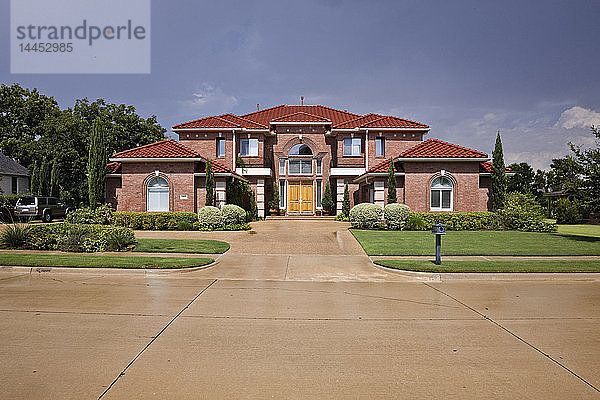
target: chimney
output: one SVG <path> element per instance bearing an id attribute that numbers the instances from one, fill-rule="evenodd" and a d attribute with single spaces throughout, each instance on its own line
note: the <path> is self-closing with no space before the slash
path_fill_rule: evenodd
<path id="1" fill-rule="evenodd" d="M 301 98 L 301 105 L 303 105 L 304 99 L 303 95 Z"/>
<path id="2" fill-rule="evenodd" d="M 257 111 L 259 111 L 260 110 L 259 105 L 259 103 L 257 103 Z"/>

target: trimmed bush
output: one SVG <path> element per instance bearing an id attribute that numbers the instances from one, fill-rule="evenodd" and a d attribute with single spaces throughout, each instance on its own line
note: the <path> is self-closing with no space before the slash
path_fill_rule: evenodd
<path id="1" fill-rule="evenodd" d="M 193 225 L 197 220 L 197 215 L 192 212 L 114 212 L 112 217 L 114 225 L 128 227 L 137 230 L 153 230 L 157 229 L 166 230 L 194 230 Z"/>
<path id="2" fill-rule="evenodd" d="M 411 212 L 407 220 L 405 230 L 412 230 L 423 231 L 431 229 L 431 226 L 438 221 L 446 225 L 446 230 L 502 230 L 502 226 L 498 214 L 491 212 L 461 212 L 453 213 L 445 212 L 425 213 Z"/>
<path id="3" fill-rule="evenodd" d="M 350 211 L 350 222 L 353 228 L 366 229 L 376 229 L 380 227 L 382 222 L 383 210 L 381 206 L 369 203 L 362 203 L 353 207 Z"/>
<path id="4" fill-rule="evenodd" d="M 93 209 L 88 207 L 77 209 L 70 211 L 65 218 L 65 222 L 73 224 L 95 224 L 108 225 L 112 223 L 113 210 L 109 204 L 104 204 Z"/>
<path id="5" fill-rule="evenodd" d="M 225 204 L 221 209 L 222 218 L 222 222 L 224 226 L 235 225 L 240 225 L 245 223 L 246 221 L 247 214 L 245 210 L 239 206 L 232 204 Z"/>
<path id="6" fill-rule="evenodd" d="M 101 225 L 91 225 L 62 223 L 64 224 L 38 225 L 31 225 L 29 234 L 24 248 L 38 250 L 57 250 L 75 252 L 98 252 L 110 250 L 122 250 L 132 245 L 136 242 L 133 230 L 129 228 Z"/>
<path id="7" fill-rule="evenodd" d="M 410 208 L 404 204 L 392 203 L 387 205 L 384 209 L 384 216 L 386 223 L 387 229 L 392 230 L 403 230 L 405 226 L 410 213 Z"/>
<path id="8" fill-rule="evenodd" d="M 198 212 L 198 220 L 200 229 L 208 229 L 212 230 L 217 229 L 223 227 L 222 214 L 220 210 L 216 207 L 210 206 L 206 206 L 201 208 Z"/>
<path id="9" fill-rule="evenodd" d="M 8 249 L 17 249 L 25 247 L 27 240 L 30 235 L 30 225 L 26 224 L 18 223 L 13 223 L 11 224 L 6 224 L 1 227 L 0 236 L 0 247 Z"/>
<path id="10" fill-rule="evenodd" d="M 506 228 L 514 229 L 522 231 L 535 232 L 552 232 L 556 231 L 556 224 L 546 222 L 543 210 L 532 195 L 519 193 L 511 193 L 506 198 L 504 208 L 498 212 L 502 223 Z"/>
<path id="11" fill-rule="evenodd" d="M 558 224 L 576 224 L 580 223 L 582 218 L 578 207 L 577 203 L 573 202 L 566 198 L 562 198 L 555 201 L 553 213 L 556 219 Z"/>

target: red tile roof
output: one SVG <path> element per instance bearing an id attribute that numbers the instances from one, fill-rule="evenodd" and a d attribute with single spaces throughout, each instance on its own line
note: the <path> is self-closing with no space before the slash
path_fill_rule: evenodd
<path id="1" fill-rule="evenodd" d="M 242 117 L 258 122 L 264 125 L 268 125 L 274 119 L 287 115 L 301 112 L 325 118 L 329 120 L 334 124 L 341 123 L 359 117 L 359 115 L 336 109 L 320 105 L 281 105 L 243 115 Z"/>
<path id="2" fill-rule="evenodd" d="M 165 140 L 138 147 L 113 154 L 112 158 L 198 158 L 201 156 L 193 150 L 171 139 Z"/>
<path id="3" fill-rule="evenodd" d="M 493 164 L 491 161 L 486 162 L 480 163 L 480 172 L 483 173 L 491 173 Z M 506 172 L 512 172 L 512 169 L 508 167 L 506 167 Z"/>
<path id="4" fill-rule="evenodd" d="M 388 173 L 389 169 L 390 162 L 390 158 L 376 165 L 367 171 L 366 173 Z M 395 172 L 403 172 L 403 170 L 400 165 L 399 163 L 394 163 L 394 166 Z"/>
<path id="5" fill-rule="evenodd" d="M 403 152 L 400 156 L 400 158 L 488 158 L 487 154 L 482 152 L 457 145 L 435 139 L 429 139 Z"/>
<path id="6" fill-rule="evenodd" d="M 324 117 L 314 115 L 303 112 L 298 112 L 286 115 L 274 119 L 270 122 L 328 122 L 332 121 Z"/>
<path id="7" fill-rule="evenodd" d="M 119 162 L 112 162 L 107 164 L 107 174 L 113 174 L 120 173 L 121 171 L 121 163 Z"/>
<path id="8" fill-rule="evenodd" d="M 392 116 L 384 116 L 377 114 L 371 113 L 353 120 L 336 125 L 334 128 L 339 129 L 368 128 L 408 128 L 429 129 L 428 125 L 405 119 Z"/>

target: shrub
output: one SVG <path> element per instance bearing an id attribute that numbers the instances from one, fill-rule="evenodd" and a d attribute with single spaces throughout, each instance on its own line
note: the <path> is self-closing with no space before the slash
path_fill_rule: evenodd
<path id="1" fill-rule="evenodd" d="M 239 206 L 232 204 L 225 204 L 221 209 L 222 218 L 222 222 L 224 226 L 233 225 L 238 225 L 246 223 L 246 211 Z"/>
<path id="2" fill-rule="evenodd" d="M 581 222 L 581 215 L 579 211 L 579 208 L 576 202 L 573 202 L 566 198 L 561 198 L 556 201 L 554 205 L 554 216 L 556 219 L 558 224 L 576 224 Z"/>
<path id="3" fill-rule="evenodd" d="M 329 181 L 327 181 L 325 187 L 322 198 L 322 204 L 323 210 L 328 211 L 326 212 L 332 213 L 334 209 L 335 205 L 333 201 L 332 193 L 331 188 Z"/>
<path id="4" fill-rule="evenodd" d="M 177 221 L 174 218 L 170 218 L 167 222 L 167 229 L 170 230 L 176 230 L 178 229 L 178 225 Z"/>
<path id="5" fill-rule="evenodd" d="M 507 228 L 523 231 L 538 232 L 552 232 L 556 231 L 556 225 L 546 222 L 542 208 L 531 194 L 511 193 L 506 198 L 504 208 L 499 211 L 500 218 L 503 225 Z"/>
<path id="6" fill-rule="evenodd" d="M 200 229 L 210 229 L 212 230 L 223 227 L 222 217 L 222 213 L 218 208 L 211 206 L 206 206 L 201 208 L 198 212 L 198 220 Z"/>
<path id="7" fill-rule="evenodd" d="M 429 230 L 433 224 L 438 221 L 446 225 L 446 230 L 501 230 L 502 228 L 498 214 L 491 212 L 460 212 L 454 213 L 446 212 L 424 213 L 411 212 L 408 218 L 405 228 L 407 230 Z"/>
<path id="8" fill-rule="evenodd" d="M 190 212 L 115 212 L 113 215 L 113 224 L 117 226 L 122 226 L 134 229 L 140 229 L 149 230 L 153 229 L 184 230 L 193 230 L 193 223 L 197 221 L 197 214 Z"/>
<path id="9" fill-rule="evenodd" d="M 190 222 L 186 220 L 178 220 L 180 221 L 176 221 L 177 226 L 177 230 L 181 231 L 185 231 L 196 230 L 198 229 L 194 227 L 194 223 L 196 222 Z"/>
<path id="10" fill-rule="evenodd" d="M 16 249 L 25 247 L 26 242 L 30 235 L 30 225 L 17 223 L 10 224 L 5 224 L 1 227 L 0 236 L 0 247 L 10 249 Z"/>
<path id="11" fill-rule="evenodd" d="M 349 216 L 350 208 L 350 198 L 348 184 L 345 185 L 342 206 L 342 214 L 347 217 Z"/>
<path id="12" fill-rule="evenodd" d="M 169 216 L 168 214 L 166 215 L 162 213 L 155 216 L 154 221 L 154 229 L 157 230 L 166 230 L 167 228 Z"/>
<path id="13" fill-rule="evenodd" d="M 368 229 L 375 229 L 380 227 L 383 213 L 383 209 L 381 206 L 369 203 L 362 203 L 353 207 L 350 211 L 350 222 L 353 228 Z"/>
<path id="14" fill-rule="evenodd" d="M 74 224 L 65 223 L 63 224 L 41 225 L 32 225 L 30 234 L 24 248 L 38 250 L 58 250 L 76 252 L 99 252 L 109 250 L 121 250 L 135 243 L 135 237 L 132 229 L 121 227 L 101 225 L 96 225 Z"/>
<path id="15" fill-rule="evenodd" d="M 386 223 L 387 229 L 392 230 L 403 230 L 406 224 L 408 217 L 410 213 L 410 208 L 404 204 L 392 203 L 387 205 L 384 209 L 384 216 Z"/>
<path id="16" fill-rule="evenodd" d="M 348 215 L 344 215 L 344 213 L 341 213 L 335 216 L 335 218 L 336 221 L 348 222 L 349 221 L 349 217 Z"/>
<path id="17" fill-rule="evenodd" d="M 88 207 L 77 209 L 69 212 L 65 218 L 65 222 L 73 224 L 95 224 L 108 225 L 112 223 L 112 218 L 113 212 L 112 207 L 108 204 L 104 204 L 93 209 Z"/>

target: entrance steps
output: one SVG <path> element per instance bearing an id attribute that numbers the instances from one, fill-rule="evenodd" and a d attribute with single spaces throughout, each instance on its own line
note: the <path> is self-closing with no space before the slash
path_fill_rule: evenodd
<path id="1" fill-rule="evenodd" d="M 325 216 L 303 215 L 297 215 L 277 216 L 270 215 L 266 217 L 266 220 L 275 220 L 279 221 L 288 220 L 309 220 L 313 221 L 326 220 L 334 220 L 336 216 Z"/>

